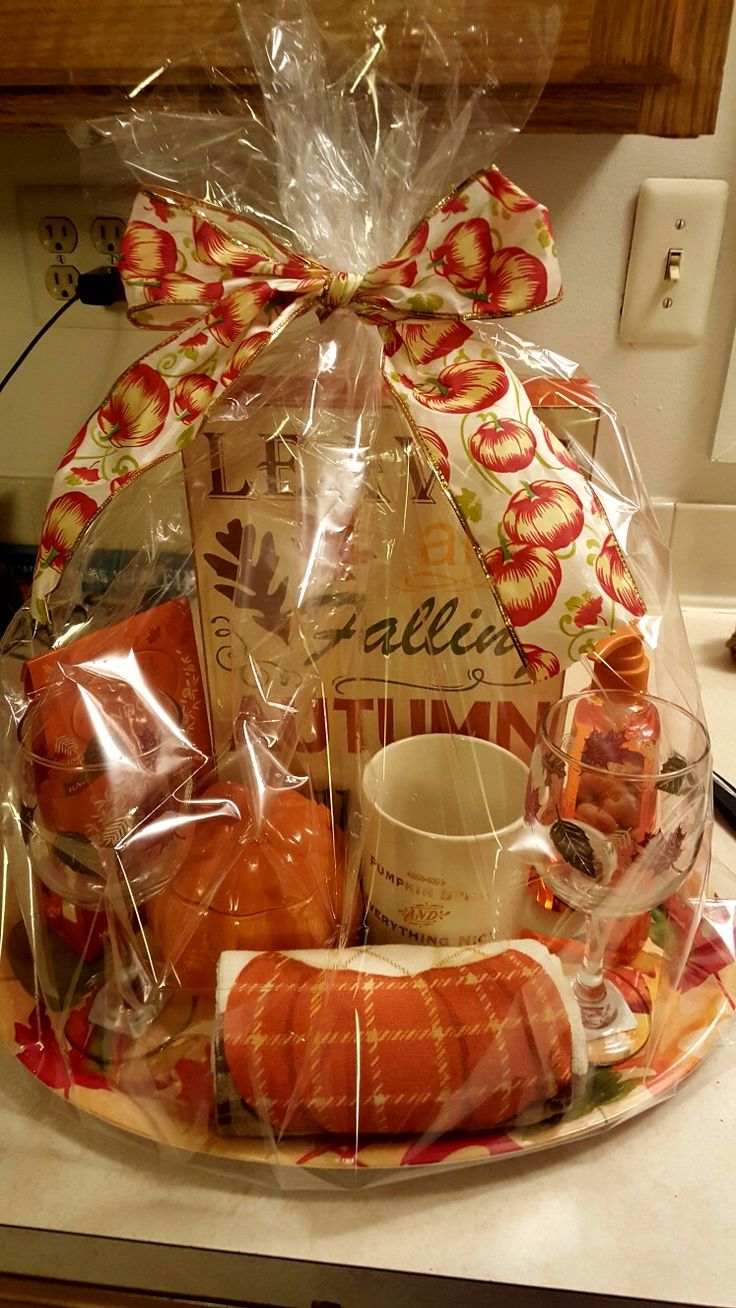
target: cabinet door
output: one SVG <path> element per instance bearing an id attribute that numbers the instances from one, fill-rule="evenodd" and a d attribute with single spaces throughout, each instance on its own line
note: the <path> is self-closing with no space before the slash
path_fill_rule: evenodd
<path id="1" fill-rule="evenodd" d="M 177 0 L 0 0 L 0 125 L 51 126 L 119 110 L 132 91 L 140 105 L 163 88 L 171 88 L 172 101 L 179 110 L 228 105 L 224 86 L 253 87 L 254 75 L 247 62 L 246 47 L 233 0 L 212 0 L 188 6 Z M 545 90 L 529 123 L 530 129 L 582 132 L 635 132 L 687 137 L 714 130 L 733 0 L 568 0 L 561 22 L 558 45 Z M 464 80 L 474 83 L 490 69 L 499 82 L 501 98 L 517 99 L 530 77 L 530 51 L 540 44 L 551 19 L 547 0 L 436 0 L 431 7 L 432 27 L 448 50 L 459 46 Z M 344 68 L 366 50 L 366 39 L 356 37 L 355 6 L 347 0 L 311 0 L 333 67 Z M 402 0 L 373 0 L 376 24 L 386 23 L 387 71 L 399 81 L 410 79 L 416 67 L 418 37 L 412 23 L 401 23 Z M 443 96 L 440 60 L 427 65 L 426 98 Z M 523 13 L 528 41 L 507 40 L 510 25 L 518 27 Z M 205 69 L 217 68 L 220 86 L 210 87 Z"/>
<path id="2" fill-rule="evenodd" d="M 559 55 L 572 45 L 573 27 L 576 47 L 583 41 L 586 47 L 586 64 L 569 72 L 555 60 L 548 84 L 529 125 L 531 130 L 637 133 L 681 137 L 714 132 L 734 0 L 581 0 L 570 0 Z"/>

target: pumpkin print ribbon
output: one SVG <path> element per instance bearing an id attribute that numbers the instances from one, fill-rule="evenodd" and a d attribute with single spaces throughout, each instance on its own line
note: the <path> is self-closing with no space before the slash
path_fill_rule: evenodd
<path id="1" fill-rule="evenodd" d="M 475 324 L 556 303 L 563 291 L 547 211 L 494 168 L 472 176 L 421 220 L 395 257 L 366 272 L 333 270 L 282 245 L 261 227 L 238 214 L 164 189 L 140 191 L 121 245 L 120 266 L 132 322 L 175 332 L 121 375 L 102 404 L 75 437 L 60 463 L 43 529 L 33 586 L 34 616 L 47 622 L 47 603 L 79 539 L 109 499 L 150 465 L 182 449 L 194 436 L 213 407 L 292 320 L 312 309 L 324 316 L 344 308 L 375 324 L 383 339 L 383 375 L 411 430 L 416 450 L 428 460 L 476 552 L 527 674 L 538 680 L 555 675 L 580 652 L 580 630 L 570 637 L 570 613 L 589 612 L 595 638 L 645 611 L 641 598 L 592 486 L 558 440 L 538 421 L 522 385 Z"/>

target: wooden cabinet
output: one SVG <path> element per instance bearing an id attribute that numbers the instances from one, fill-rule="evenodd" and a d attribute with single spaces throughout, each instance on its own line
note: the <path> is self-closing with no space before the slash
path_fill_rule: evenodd
<path id="1" fill-rule="evenodd" d="M 57 1281 L 32 1277 L 20 1277 L 0 1274 L 0 1308 L 278 1308 L 261 1302 L 257 1304 L 240 1298 L 226 1302 L 219 1298 L 215 1300 L 189 1297 L 183 1298 L 176 1294 L 165 1295 L 129 1290 L 112 1289 L 79 1282 Z"/>
<path id="2" fill-rule="evenodd" d="M 0 127 L 49 127 L 118 110 L 135 88 L 139 105 L 168 86 L 179 110 L 228 104 L 224 87 L 252 87 L 254 77 L 233 0 L 48 0 L 0 0 Z M 733 0 L 568 0 L 547 85 L 529 123 L 531 130 L 586 132 L 645 133 L 667 136 L 693 136 L 714 131 Z M 433 27 L 447 44 L 461 45 L 464 80 L 477 81 L 490 67 L 500 83 L 500 97 L 518 101 L 529 78 L 529 55 L 550 7 L 547 0 L 432 0 L 429 11 Z M 367 46 L 358 36 L 358 12 L 368 7 L 357 0 L 312 0 L 335 70 L 345 69 Z M 392 76 L 405 81 L 415 66 L 417 37 L 411 23 L 401 25 L 402 0 L 373 0 L 371 10 L 388 31 L 388 62 Z M 440 60 L 427 64 L 426 98 L 442 96 L 443 71 Z M 523 12 L 530 41 L 521 45 L 506 38 L 510 22 L 518 27 Z M 216 65 L 221 76 L 220 86 L 209 86 L 202 68 Z"/>

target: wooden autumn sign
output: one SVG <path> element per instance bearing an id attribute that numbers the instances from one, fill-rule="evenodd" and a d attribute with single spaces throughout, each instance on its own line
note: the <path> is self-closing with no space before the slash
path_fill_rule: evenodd
<path id="1" fill-rule="evenodd" d="M 432 732 L 459 732 L 493 740 L 528 760 L 541 712 L 561 694 L 561 679 L 555 676 L 536 687 L 526 679 L 487 580 L 433 473 L 410 446 L 398 411 L 381 409 L 379 429 L 359 458 L 355 458 L 355 412 L 322 409 L 316 421 L 306 405 L 271 401 L 234 420 L 221 419 L 206 426 L 183 453 L 215 740 L 225 750 L 241 714 L 269 723 L 273 733 L 288 717 L 298 765 L 316 788 L 346 789 L 355 783 L 359 759 L 398 738 Z"/>

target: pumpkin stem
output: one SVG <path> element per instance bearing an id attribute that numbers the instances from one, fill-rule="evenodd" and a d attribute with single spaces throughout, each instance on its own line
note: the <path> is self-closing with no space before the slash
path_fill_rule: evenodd
<path id="1" fill-rule="evenodd" d="M 509 546 L 509 542 L 501 526 L 499 524 L 498 531 L 499 540 L 504 562 L 508 562 L 512 558 Z"/>
<path id="2" fill-rule="evenodd" d="M 61 552 L 53 547 L 51 547 L 46 556 L 39 564 L 39 571 L 43 570 L 51 566 L 55 558 L 59 556 Z"/>

